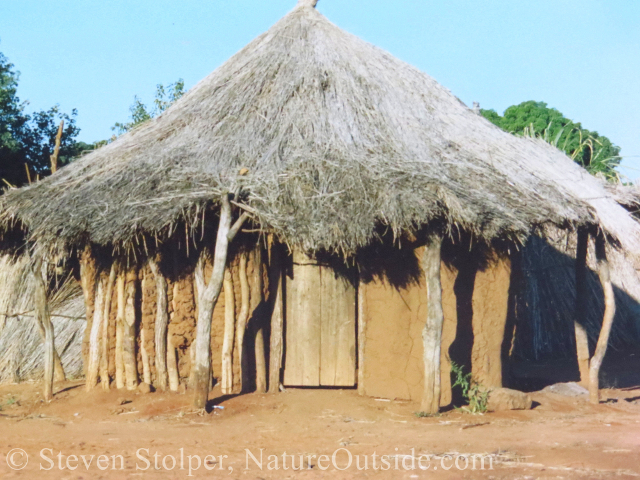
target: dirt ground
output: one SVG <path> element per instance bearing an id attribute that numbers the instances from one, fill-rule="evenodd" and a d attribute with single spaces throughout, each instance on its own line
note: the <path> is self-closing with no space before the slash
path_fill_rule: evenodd
<path id="1" fill-rule="evenodd" d="M 51 404 L 42 403 L 37 384 L 12 385 L 0 387 L 0 429 L 0 478 L 4 479 L 183 478 L 298 479 L 330 478 L 335 479 L 366 478 L 521 479 L 640 478 L 640 389 L 603 390 L 607 403 L 592 407 L 584 397 L 572 398 L 546 392 L 533 392 L 534 410 L 474 415 L 453 411 L 431 418 L 416 418 L 417 403 L 402 401 L 383 401 L 360 396 L 353 390 L 288 390 L 277 395 L 248 395 L 231 398 L 215 398 L 214 404 L 225 407 L 203 416 L 190 412 L 190 394 L 132 393 L 120 391 L 86 393 L 80 382 L 57 385 L 58 393 Z M 471 456 L 466 470 L 464 454 L 484 455 L 485 469 L 481 470 L 480 456 L 476 456 L 476 470 Z M 21 471 L 9 468 L 23 466 L 28 454 L 28 463 Z M 295 455 L 295 468 L 304 467 L 293 471 L 291 455 Z M 351 453 L 352 466 L 341 472 L 347 465 Z"/>

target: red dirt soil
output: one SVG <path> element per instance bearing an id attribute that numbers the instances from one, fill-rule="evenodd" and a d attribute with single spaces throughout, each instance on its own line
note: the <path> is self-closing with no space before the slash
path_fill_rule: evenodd
<path id="1" fill-rule="evenodd" d="M 87 394 L 78 382 L 56 386 L 58 393 L 51 404 L 42 403 L 39 384 L 12 385 L 0 387 L 2 438 L 0 442 L 0 479 L 50 479 L 137 478 L 179 479 L 184 478 L 301 479 L 327 478 L 336 479 L 365 478 L 519 479 L 638 478 L 640 469 L 640 390 L 604 390 L 602 396 L 610 402 L 591 407 L 585 398 L 569 398 L 542 391 L 531 395 L 539 405 L 529 411 L 468 415 L 455 410 L 432 418 L 416 418 L 417 402 L 384 401 L 359 396 L 355 390 L 292 390 L 276 395 L 247 395 L 213 401 L 225 408 L 203 416 L 191 412 L 189 394 L 141 394 L 114 390 L 106 393 L 98 389 Z M 457 471 L 453 460 L 441 455 L 448 454 L 493 454 L 493 470 L 480 468 Z M 412 448 L 417 456 L 432 454 L 429 471 L 403 469 L 402 462 L 410 469 Z M 29 455 L 29 463 L 22 471 L 11 470 L 6 463 L 12 459 L 17 465 L 24 460 L 20 453 L 7 454 L 18 447 Z M 337 449 L 337 466 L 343 469 L 348 459 L 346 449 L 353 455 L 353 466 L 342 472 L 331 466 L 331 456 Z M 305 455 L 305 470 L 291 470 L 292 455 Z M 204 465 L 188 476 L 188 455 L 195 468 L 197 455 L 212 471 L 207 471 Z M 250 459 L 246 470 L 246 448 L 258 459 L 263 448 L 263 469 Z M 163 469 L 162 458 L 172 455 L 178 463 L 173 471 Z M 389 470 L 373 470 L 372 457 L 375 452 L 377 468 L 385 467 L 380 455 L 388 455 Z M 124 468 L 112 470 L 113 455 L 123 456 Z M 269 470 L 269 459 L 269 455 L 278 455 L 278 470 Z M 87 471 L 79 455 L 95 456 Z M 359 454 L 362 468 L 367 455 L 369 470 L 359 471 L 355 463 Z M 99 454 L 110 457 L 99 465 L 109 465 L 104 472 L 96 464 Z M 180 470 L 180 448 L 184 448 L 184 470 Z M 150 464 L 136 457 L 137 449 L 149 449 L 140 453 Z M 158 453 L 159 470 L 154 470 L 154 453 Z M 73 471 L 66 469 L 66 461 L 78 468 Z M 41 458 L 40 451 L 49 448 L 44 454 L 51 462 Z M 58 452 L 65 470 L 59 470 Z M 330 459 L 318 461 L 319 455 L 328 455 Z M 285 471 L 282 454 L 288 454 Z M 171 458 L 167 457 L 164 464 L 171 468 Z"/>

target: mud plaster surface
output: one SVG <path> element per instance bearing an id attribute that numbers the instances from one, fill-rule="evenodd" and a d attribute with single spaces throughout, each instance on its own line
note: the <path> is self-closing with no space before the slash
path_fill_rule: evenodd
<path id="1" fill-rule="evenodd" d="M 422 331 L 426 317 L 426 288 L 422 280 L 400 290 L 380 281 L 373 282 L 364 286 L 365 304 L 366 338 L 364 358 L 364 386 L 366 394 L 374 397 L 403 399 L 419 401 L 422 397 L 423 381 L 423 360 Z M 500 352 L 507 312 L 510 267 L 508 262 L 499 262 L 483 272 L 478 272 L 473 295 L 473 328 L 476 339 L 474 343 L 472 368 L 475 375 L 489 386 L 501 380 Z M 457 298 L 454 292 L 454 285 L 458 272 L 443 265 L 441 273 L 444 318 L 441 361 L 442 405 L 448 405 L 451 401 L 450 363 L 448 351 L 456 336 L 457 318 Z"/>
<path id="2" fill-rule="evenodd" d="M 501 351 L 506 323 L 508 304 L 508 294 L 510 283 L 511 266 L 509 261 L 500 261 L 484 271 L 477 272 L 475 286 L 473 294 L 473 328 L 474 340 L 472 352 L 472 371 L 474 378 L 487 387 L 502 387 L 502 372 Z"/>
<path id="3" fill-rule="evenodd" d="M 171 298 L 170 305 L 170 321 L 168 329 L 168 337 L 178 352 L 178 367 L 180 377 L 186 379 L 189 375 L 190 370 L 189 349 L 195 336 L 196 315 L 193 282 L 193 275 L 190 274 L 170 283 Z"/>

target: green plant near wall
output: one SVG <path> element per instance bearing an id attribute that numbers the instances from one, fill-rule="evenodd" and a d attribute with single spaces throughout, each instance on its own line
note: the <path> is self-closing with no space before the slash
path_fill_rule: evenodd
<path id="1" fill-rule="evenodd" d="M 459 409 L 472 414 L 481 414 L 487 412 L 488 402 L 490 391 L 479 382 L 474 379 L 471 373 L 464 374 L 464 367 L 452 362 L 451 369 L 455 376 L 455 381 L 451 388 L 461 387 L 463 398 L 468 402 L 468 406 Z"/>

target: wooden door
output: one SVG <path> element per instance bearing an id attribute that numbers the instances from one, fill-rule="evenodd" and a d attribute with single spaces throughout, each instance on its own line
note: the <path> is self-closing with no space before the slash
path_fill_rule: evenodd
<path id="1" fill-rule="evenodd" d="M 329 267 L 319 265 L 304 255 L 294 253 L 293 278 L 288 277 L 286 285 L 286 349 L 284 379 L 284 384 L 288 386 L 332 386 L 353 387 L 356 381 L 356 294 L 354 286 L 346 279 L 338 275 Z"/>

